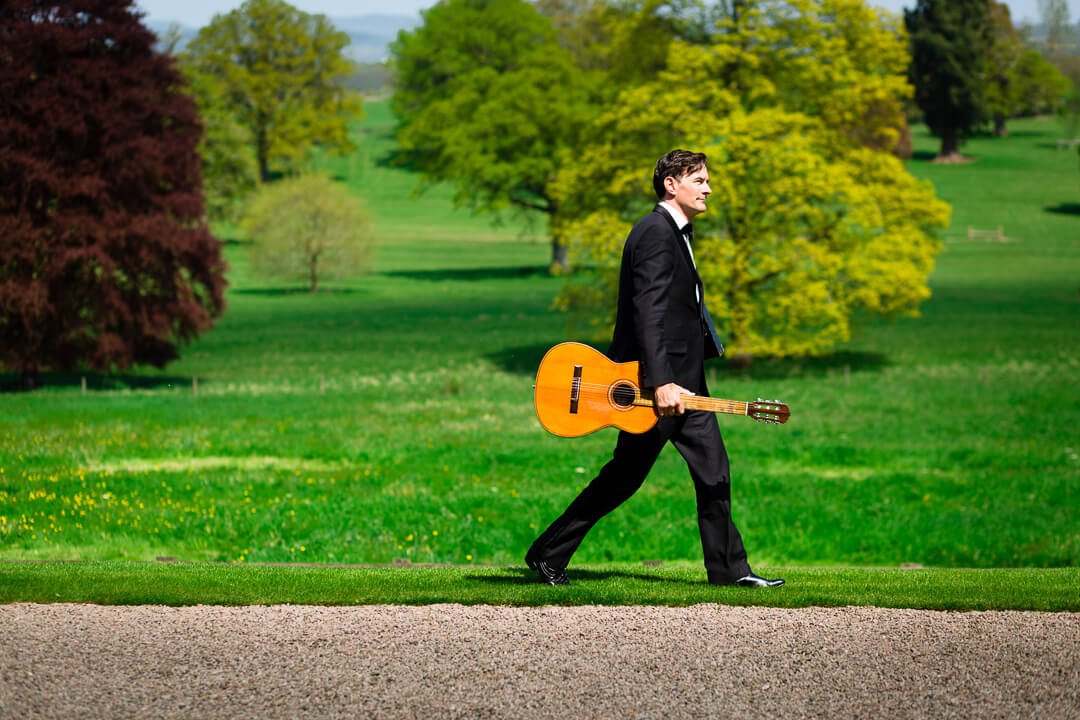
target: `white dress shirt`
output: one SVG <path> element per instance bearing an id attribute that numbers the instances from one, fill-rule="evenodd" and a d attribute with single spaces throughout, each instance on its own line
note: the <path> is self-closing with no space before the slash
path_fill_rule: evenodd
<path id="1" fill-rule="evenodd" d="M 687 248 L 694 268 L 696 271 L 696 264 L 690 240 L 684 229 L 690 222 L 680 208 L 666 201 L 660 201 L 660 205 L 671 215 L 675 222 Z M 695 296 L 700 304 L 700 291 L 695 283 Z"/>

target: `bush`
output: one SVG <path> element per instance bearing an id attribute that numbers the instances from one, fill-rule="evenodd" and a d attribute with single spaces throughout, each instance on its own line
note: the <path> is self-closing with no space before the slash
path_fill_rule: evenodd
<path id="1" fill-rule="evenodd" d="M 319 280 L 348 278 L 361 272 L 370 264 L 372 236 L 366 213 L 359 200 L 340 185 L 323 175 L 307 174 L 264 186 L 253 200 L 240 225 L 252 242 L 251 261 L 253 273 L 264 277 L 308 281 L 310 292 L 317 292 Z"/>

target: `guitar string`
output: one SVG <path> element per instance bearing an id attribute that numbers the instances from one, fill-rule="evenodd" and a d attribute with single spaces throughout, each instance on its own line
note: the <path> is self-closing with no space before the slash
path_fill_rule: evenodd
<path id="1" fill-rule="evenodd" d="M 683 402 L 689 405 L 697 404 L 701 407 L 691 409 L 727 412 L 734 414 L 744 414 L 750 410 L 763 414 L 780 413 L 787 407 L 785 403 L 777 401 L 760 401 L 754 402 L 736 401 L 714 398 L 709 396 L 685 395 L 687 400 Z M 610 399 L 611 387 L 593 383 L 582 383 L 579 387 L 581 394 L 587 398 L 598 397 L 605 399 Z M 564 385 L 554 386 L 537 385 L 538 389 L 563 392 L 567 389 Z M 634 401 L 644 398 L 649 405 L 630 403 L 638 407 L 652 407 L 652 399 L 644 397 L 636 392 Z"/>
<path id="2" fill-rule="evenodd" d="M 696 404 L 729 410 L 733 412 L 743 412 L 751 403 L 713 398 L 708 396 L 686 395 L 685 403 Z M 595 397 L 609 399 L 608 389 L 598 385 L 584 386 L 580 395 L 589 398 Z M 554 390 L 561 392 L 565 391 L 566 387 L 538 386 L 539 389 Z M 637 405 L 641 407 L 651 407 L 652 399 L 642 398 L 647 400 L 651 405 Z M 635 400 L 641 397 L 636 395 Z M 701 409 L 711 409 L 707 407 Z"/>
<path id="3" fill-rule="evenodd" d="M 614 390 L 612 387 L 599 384 L 582 383 L 578 387 L 581 392 L 588 392 L 603 395 L 607 395 Z M 685 394 L 685 397 L 709 401 L 742 403 L 743 401 L 726 400 L 703 395 Z M 566 385 L 538 385 L 537 388 L 545 390 L 563 392 L 567 390 Z M 646 397 L 639 391 L 635 392 L 635 396 Z"/>
<path id="4" fill-rule="evenodd" d="M 766 405 L 754 408 L 751 402 L 720 400 L 706 396 L 698 396 L 688 395 L 686 405 L 691 406 L 695 400 L 710 401 L 699 407 L 689 407 L 689 409 L 699 411 L 724 412 L 740 415 L 755 413 L 752 417 L 769 422 L 783 422 L 786 418 L 781 419 L 779 414 L 786 408 L 785 404 L 772 401 L 760 401 Z M 598 397 L 608 400 L 610 396 L 608 389 L 596 384 L 583 384 L 584 391 L 579 394 L 579 398 L 583 396 L 587 399 Z M 553 390 L 565 393 L 565 386 L 548 386 L 538 385 L 537 389 Z M 650 400 L 648 405 L 634 405 L 638 407 L 653 407 Z M 775 414 L 776 419 L 768 419 Z M 769 407 L 776 404 L 781 407 Z"/>
<path id="5" fill-rule="evenodd" d="M 606 396 L 612 391 L 613 386 L 617 384 L 606 385 L 594 383 L 582 383 L 578 385 L 580 390 Z M 708 402 L 721 402 L 741 404 L 753 404 L 752 402 L 728 400 L 699 395 L 688 394 L 684 396 Z M 537 385 L 538 389 L 557 391 L 564 391 L 568 388 L 561 384 L 556 386 Z M 786 404 L 779 401 L 771 401 L 759 400 L 758 403 L 782 405 Z M 636 397 L 644 397 L 636 386 L 631 386 L 628 386 L 634 389 Z"/>
<path id="6" fill-rule="evenodd" d="M 577 387 L 597 390 L 601 390 L 605 392 L 622 382 L 618 380 L 610 384 L 581 382 Z M 565 384 L 560 383 L 556 385 L 537 385 L 542 388 L 553 390 L 567 389 Z M 623 386 L 628 387 L 640 392 L 640 387 L 626 382 Z M 689 395 L 693 397 L 711 398 L 711 396 Z"/>

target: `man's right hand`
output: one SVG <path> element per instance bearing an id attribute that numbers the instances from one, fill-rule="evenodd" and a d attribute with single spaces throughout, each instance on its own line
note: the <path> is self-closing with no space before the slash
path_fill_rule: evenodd
<path id="1" fill-rule="evenodd" d="M 655 408 L 658 415 L 663 416 L 667 416 L 680 415 L 685 413 L 685 408 L 682 399 L 682 395 L 693 395 L 693 393 L 675 383 L 670 383 L 657 387 L 654 392 L 654 396 Z"/>

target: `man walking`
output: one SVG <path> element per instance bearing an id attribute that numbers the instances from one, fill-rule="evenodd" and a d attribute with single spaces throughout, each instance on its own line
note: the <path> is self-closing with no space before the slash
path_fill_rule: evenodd
<path id="1" fill-rule="evenodd" d="M 771 588 L 784 584 L 784 580 L 762 578 L 751 571 L 740 534 L 731 518 L 729 464 L 715 415 L 708 412 L 685 412 L 682 395 L 708 395 L 703 362 L 724 352 L 705 306 L 703 288 L 693 259 L 691 219 L 706 210 L 710 187 L 705 154 L 675 149 L 657 160 L 652 183 L 660 203 L 637 223 L 627 237 L 622 256 L 616 322 L 609 357 L 616 362 L 639 361 L 642 388 L 652 388 L 659 420 L 652 429 L 640 435 L 620 431 L 613 457 L 559 518 L 538 537 L 526 555 L 526 563 L 549 585 L 569 584 L 565 568 L 586 534 L 598 520 L 629 498 L 642 484 L 666 442 L 672 442 L 687 463 L 696 491 L 699 528 L 708 580 L 712 584 Z"/>

